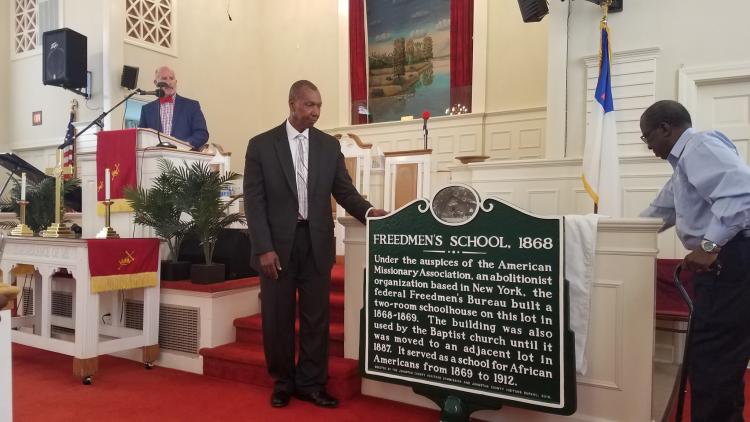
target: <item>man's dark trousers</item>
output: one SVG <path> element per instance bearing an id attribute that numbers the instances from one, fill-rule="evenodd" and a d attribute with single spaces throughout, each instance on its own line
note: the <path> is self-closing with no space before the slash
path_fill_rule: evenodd
<path id="1" fill-rule="evenodd" d="M 263 329 L 263 337 L 266 361 L 269 372 L 275 382 L 274 391 L 309 393 L 324 390 L 327 380 L 329 317 L 330 268 L 319 271 L 316 267 L 311 246 L 309 227 L 306 222 L 299 222 L 297 226 L 289 264 L 279 272 L 279 278 L 275 281 L 261 275 L 261 302 Z M 299 359 L 295 369 L 295 305 L 297 292 L 299 292 L 299 312 L 300 324 L 299 347 Z"/>
<path id="2" fill-rule="evenodd" d="M 743 421 L 744 395 L 744 377 L 750 355 L 750 233 L 744 230 L 723 247 L 718 258 L 720 269 L 709 272 L 696 273 L 693 279 L 695 284 L 695 305 L 692 326 L 689 373 L 691 388 L 691 409 L 692 421 L 715 422 Z"/>

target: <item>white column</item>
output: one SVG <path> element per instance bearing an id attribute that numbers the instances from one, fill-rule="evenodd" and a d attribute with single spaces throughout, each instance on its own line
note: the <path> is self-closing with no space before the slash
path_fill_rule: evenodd
<path id="1" fill-rule="evenodd" d="M 486 111 L 487 77 L 487 57 L 488 35 L 488 0 L 474 0 L 474 14 L 473 21 L 474 25 L 472 58 L 473 56 L 472 75 L 472 96 L 471 113 L 483 113 Z"/>
<path id="2" fill-rule="evenodd" d="M 124 62 L 124 46 L 123 39 L 125 31 L 125 1 L 105 1 L 102 8 L 102 37 L 103 41 L 102 86 L 102 104 L 103 110 L 108 110 L 122 99 L 123 90 L 120 86 L 121 73 Z M 104 119 L 104 127 L 107 131 L 118 127 L 123 118 L 124 108 L 120 107 Z M 100 76 L 94 74 L 95 78 Z"/>
<path id="3" fill-rule="evenodd" d="M 569 2 L 551 1 L 549 5 L 550 14 L 544 19 L 548 19 L 548 49 L 547 72 L 547 109 L 545 159 L 558 159 L 566 157 L 566 144 L 567 140 L 566 125 L 567 92 L 568 30 L 568 18 Z"/>
<path id="4" fill-rule="evenodd" d="M 363 288 L 365 264 L 366 260 L 365 252 L 366 230 L 364 225 L 351 216 L 344 216 L 337 219 L 345 228 L 344 242 L 345 246 L 345 307 L 344 324 L 345 328 L 344 353 L 345 358 L 355 359 L 359 358 L 360 311 L 363 306 Z"/>
<path id="5" fill-rule="evenodd" d="M 159 325 L 160 295 L 160 282 L 157 278 L 157 286 L 144 288 L 143 297 L 143 328 L 144 346 L 158 345 Z M 157 267 L 157 274 L 160 274 L 161 260 Z"/>
<path id="6" fill-rule="evenodd" d="M 351 102 L 350 71 L 349 42 L 349 4 L 348 0 L 338 0 L 338 25 L 339 31 L 338 36 L 339 64 L 338 68 L 339 74 L 339 84 L 338 88 L 339 92 L 339 109 L 338 124 L 344 126 L 352 125 L 351 118 Z"/>
<path id="7" fill-rule="evenodd" d="M 77 260 L 80 264 L 72 270 L 75 281 L 75 349 L 73 358 L 84 359 L 94 358 L 98 356 L 99 332 L 99 323 L 100 319 L 99 310 L 99 295 L 91 291 L 90 276 L 88 266 L 88 252 L 87 247 L 80 247 L 77 252 L 78 254 Z"/>

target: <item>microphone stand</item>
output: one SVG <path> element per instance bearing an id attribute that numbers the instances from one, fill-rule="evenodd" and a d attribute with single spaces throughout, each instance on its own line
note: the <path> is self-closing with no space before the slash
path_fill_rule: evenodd
<path id="1" fill-rule="evenodd" d="M 74 136 L 69 143 L 63 144 L 57 149 L 61 149 L 72 143 L 74 143 L 76 139 L 84 133 L 94 125 L 96 124 L 102 129 L 104 125 L 102 119 L 126 101 L 135 95 L 140 93 L 140 90 L 136 89 L 115 105 L 108 110 L 102 113 L 88 125 Z"/>
<path id="2" fill-rule="evenodd" d="M 175 149 L 178 148 L 174 145 L 170 143 L 162 141 L 161 136 L 161 131 L 157 131 L 157 138 L 159 142 L 158 143 L 155 147 L 166 148 Z"/>
<path id="3" fill-rule="evenodd" d="M 95 124 L 102 128 L 104 127 L 102 120 L 105 117 L 122 104 L 129 99 L 135 95 L 143 93 L 143 91 L 139 89 L 135 89 L 118 103 L 108 110 L 102 113 L 88 125 L 74 136 L 69 143 L 63 144 L 57 149 L 61 149 L 75 142 L 75 140 L 89 129 Z M 169 148 L 176 149 L 177 147 L 169 143 L 162 141 L 160 135 L 161 131 L 157 131 L 157 136 L 159 143 L 155 147 Z"/>
<path id="4" fill-rule="evenodd" d="M 163 141 L 161 138 L 161 131 L 157 131 L 157 135 L 158 143 L 155 147 L 160 148 L 165 148 L 176 149 L 177 146 L 168 142 Z M 156 84 L 157 90 L 162 90 L 159 99 L 165 95 L 163 89 L 169 86 L 166 82 L 160 82 Z"/>
<path id="5" fill-rule="evenodd" d="M 428 120 L 424 119 L 423 128 L 424 145 L 424 149 L 427 150 L 427 142 L 428 138 L 427 121 Z"/>

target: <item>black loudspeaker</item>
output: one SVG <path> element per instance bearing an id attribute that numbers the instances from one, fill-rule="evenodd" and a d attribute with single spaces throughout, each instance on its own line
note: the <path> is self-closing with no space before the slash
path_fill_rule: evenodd
<path id="1" fill-rule="evenodd" d="M 87 87 L 87 37 L 68 28 L 63 28 L 43 33 L 43 84 L 63 87 L 70 89 L 82 89 Z"/>
<path id="2" fill-rule="evenodd" d="M 519 5 L 523 20 L 525 23 L 534 22 L 538 22 L 549 13 L 547 2 L 547 0 L 518 0 Z"/>
<path id="3" fill-rule="evenodd" d="M 139 69 L 138 67 L 124 65 L 123 67 L 121 79 L 121 86 L 132 90 L 136 88 L 138 79 Z"/>

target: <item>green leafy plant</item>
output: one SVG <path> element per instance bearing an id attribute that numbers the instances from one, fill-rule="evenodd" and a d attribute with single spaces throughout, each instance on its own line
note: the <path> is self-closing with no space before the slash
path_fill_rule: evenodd
<path id="1" fill-rule="evenodd" d="M 221 174 L 212 170 L 206 162 L 196 162 L 178 167 L 173 167 L 169 173 L 177 187 L 177 205 L 187 213 L 192 219 L 190 230 L 198 239 L 202 247 L 206 265 L 212 264 L 213 255 L 220 231 L 236 222 L 244 222 L 245 218 L 239 213 L 228 213 L 229 207 L 241 196 L 237 195 L 227 198 L 221 198 L 221 192 L 231 186 L 232 182 L 240 178 L 239 174 L 228 172 Z"/>
<path id="2" fill-rule="evenodd" d="M 235 223 L 245 221 L 245 217 L 238 213 L 228 213 L 229 207 L 241 196 L 235 195 L 227 199 L 221 198 L 221 192 L 231 186 L 232 182 L 240 178 L 239 174 L 230 171 L 223 174 L 213 171 L 207 162 L 195 162 L 178 167 L 175 167 L 171 174 L 179 188 L 178 203 L 192 219 L 190 230 L 198 239 L 203 250 L 203 256 L 207 266 L 213 263 L 214 250 L 221 230 Z"/>
<path id="3" fill-rule="evenodd" d="M 184 210 L 184 205 L 178 204 L 181 188 L 174 176 L 176 170 L 172 162 L 162 159 L 158 163 L 160 174 L 153 181 L 151 189 L 145 189 L 141 186 L 125 189 L 124 194 L 134 211 L 134 223 L 153 228 L 157 236 L 163 238 L 167 243 L 169 250 L 169 259 L 173 262 L 177 262 L 182 241 L 192 226 L 191 222 L 181 218 Z"/>
<path id="4" fill-rule="evenodd" d="M 45 229 L 53 223 L 55 219 L 54 209 L 55 199 L 55 179 L 51 177 L 47 177 L 37 184 L 31 183 L 27 183 L 26 195 L 26 199 L 29 203 L 26 208 L 26 223 L 34 233 L 38 233 Z M 20 198 L 20 184 L 16 181 L 14 186 L 11 191 L 10 198 L 5 198 L 0 205 L 4 209 L 14 212 L 19 215 L 20 211 L 20 207 L 17 202 Z M 64 181 L 62 188 L 64 196 L 80 186 L 80 180 L 75 178 Z M 0 227 L 7 229 L 11 229 L 16 226 L 19 222 L 9 222 L 0 222 Z"/>

